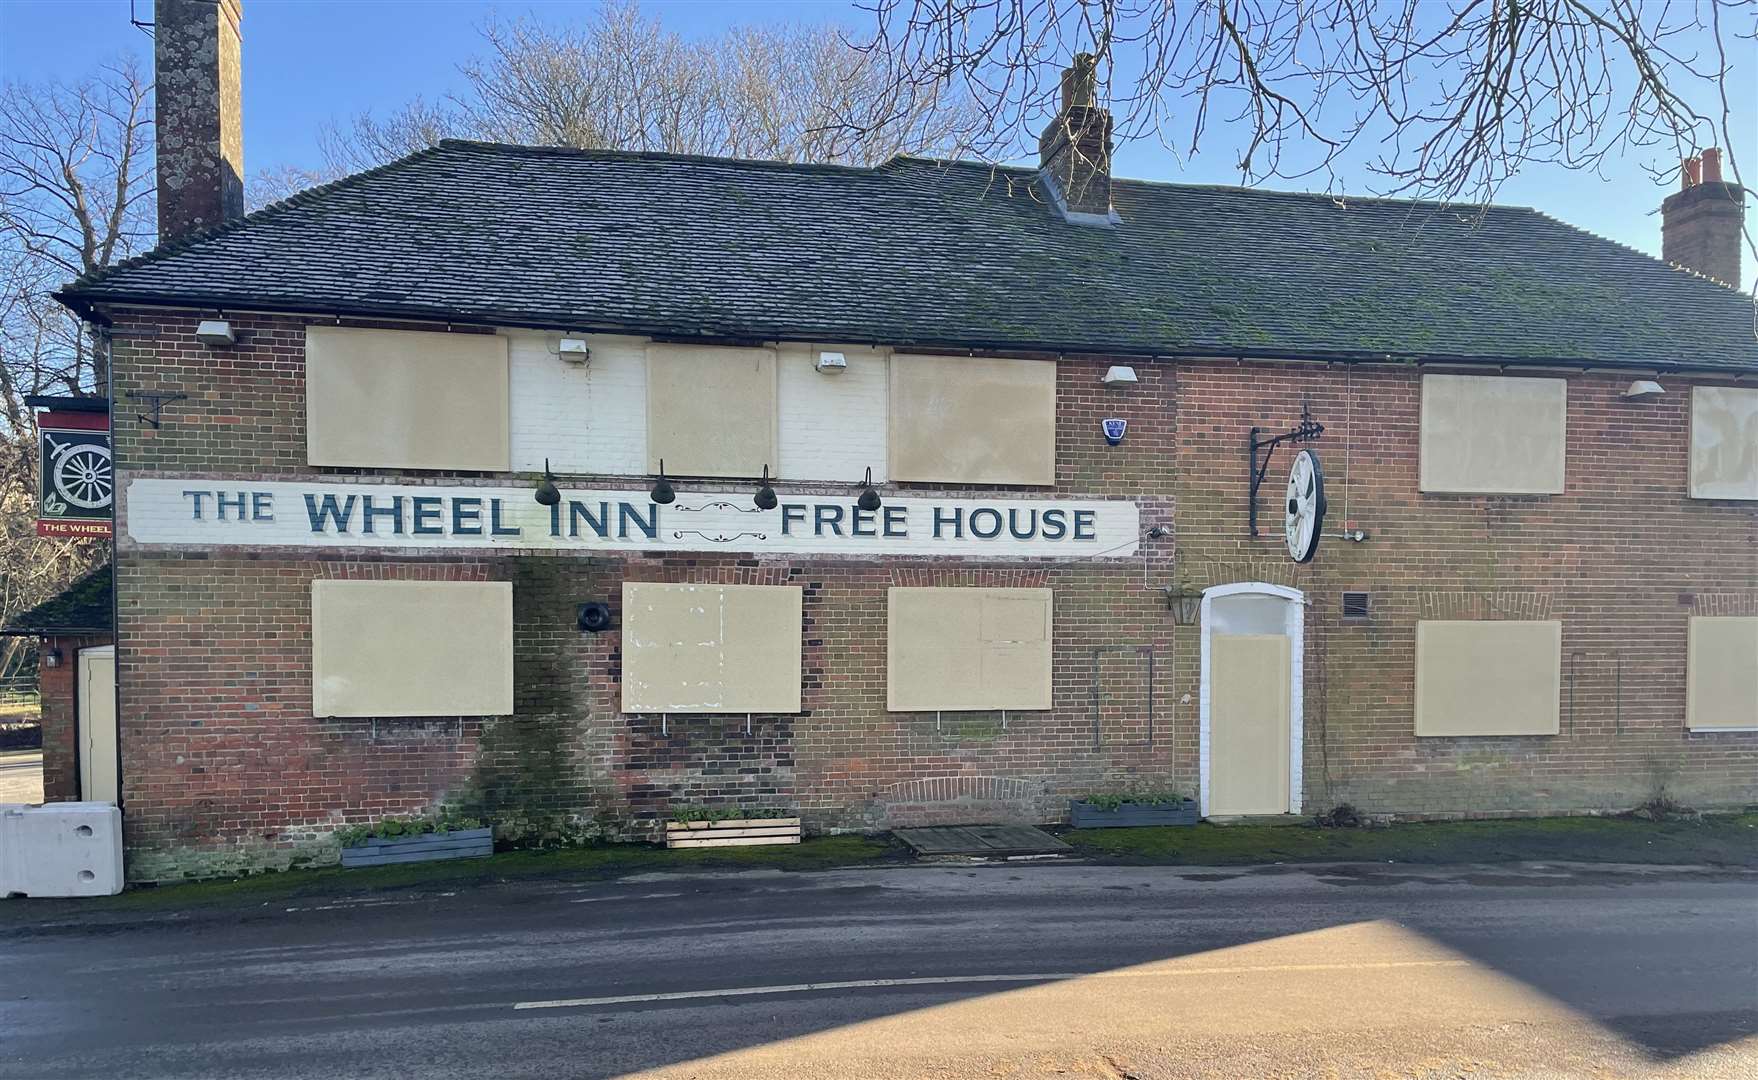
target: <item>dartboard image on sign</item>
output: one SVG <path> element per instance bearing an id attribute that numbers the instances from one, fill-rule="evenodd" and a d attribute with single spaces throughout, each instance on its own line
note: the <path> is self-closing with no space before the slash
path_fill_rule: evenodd
<path id="1" fill-rule="evenodd" d="M 1285 536 L 1290 556 L 1299 563 L 1309 562 L 1315 555 L 1321 534 L 1326 507 L 1322 469 L 1316 456 L 1311 450 L 1302 450 L 1294 456 L 1290 471 L 1286 494 Z"/>

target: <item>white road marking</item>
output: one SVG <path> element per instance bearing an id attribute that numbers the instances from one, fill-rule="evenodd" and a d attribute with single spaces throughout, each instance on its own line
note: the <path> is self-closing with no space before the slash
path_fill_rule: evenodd
<path id="1" fill-rule="evenodd" d="M 1319 964 L 1252 965 L 1170 969 L 1014 974 L 983 974 L 834 981 L 626 995 L 519 1002 L 512 1005 L 513 1010 L 568 1008 L 753 996 L 822 991 L 969 984 L 1058 982 L 1097 978 L 1156 978 L 1273 973 L 1356 971 L 1413 968 L 1453 968 L 1470 966 L 1470 961 L 1458 959 Z"/>
<path id="2" fill-rule="evenodd" d="M 307 907 L 289 907 L 284 910 L 288 912 L 345 910 L 367 907 L 404 906 L 420 902 L 416 899 L 362 899 L 358 900 L 345 900 L 330 904 Z"/>
<path id="3" fill-rule="evenodd" d="M 613 896 L 589 897 L 571 900 L 570 903 L 583 903 L 636 900 L 679 897 L 687 894 L 683 892 L 658 892 L 633 896 Z"/>

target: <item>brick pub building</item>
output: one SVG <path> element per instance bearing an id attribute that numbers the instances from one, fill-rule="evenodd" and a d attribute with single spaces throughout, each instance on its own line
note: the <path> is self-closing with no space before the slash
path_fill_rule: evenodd
<path id="1" fill-rule="evenodd" d="M 159 99 L 162 248 L 70 286 L 60 296 L 110 342 L 117 493 L 115 572 L 120 779 L 131 876 L 139 880 L 334 859 L 337 827 L 449 807 L 493 818 L 505 839 L 576 835 L 595 819 L 635 835 L 678 802 L 796 807 L 816 831 L 930 822 L 1060 819 L 1068 797 L 1139 783 L 1197 793 L 1208 816 L 1312 813 L 1346 801 L 1369 813 L 1446 817 L 1624 809 L 1661 793 L 1707 809 L 1758 802 L 1758 350 L 1751 301 L 1736 290 L 1742 193 L 1705 160 L 1663 210 L 1669 266 L 1536 213 L 1111 179 L 1108 119 L 1073 78 L 1036 170 L 906 158 L 863 169 L 451 142 L 240 217 L 237 4 L 161 3 L 159 63 L 206 64 Z M 1328 508 L 1312 560 L 1295 562 L 1284 534 L 1290 462 L 1303 449 L 1321 462 Z M 1292 432 L 1323 434 L 1274 449 L 1252 513 L 1253 442 Z"/>

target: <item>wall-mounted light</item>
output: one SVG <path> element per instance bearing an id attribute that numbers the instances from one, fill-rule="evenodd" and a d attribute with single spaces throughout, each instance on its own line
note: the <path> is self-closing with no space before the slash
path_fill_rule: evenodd
<path id="1" fill-rule="evenodd" d="M 534 498 L 537 503 L 546 506 L 554 506 L 559 504 L 561 496 L 553 474 L 551 474 L 549 461 L 546 457 L 543 478 L 534 491 Z"/>
<path id="2" fill-rule="evenodd" d="M 557 355 L 564 361 L 576 364 L 586 364 L 590 359 L 590 349 L 586 339 L 579 337 L 564 337 L 559 340 Z"/>
<path id="3" fill-rule="evenodd" d="M 1192 590 L 1181 584 L 1175 587 L 1165 587 L 1163 590 L 1168 610 L 1173 614 L 1174 625 L 1187 626 L 1196 624 L 1200 615 L 1202 596 L 1201 590 Z"/>
<path id="4" fill-rule="evenodd" d="M 611 610 L 608 604 L 601 602 L 586 602 L 579 605 L 577 611 L 577 627 L 581 632 L 598 633 L 610 629 L 612 624 Z"/>
<path id="5" fill-rule="evenodd" d="M 42 667 L 51 669 L 58 668 L 63 664 L 63 654 L 60 649 L 52 647 L 43 651 L 40 655 Z"/>
<path id="6" fill-rule="evenodd" d="M 817 371 L 822 374 L 830 375 L 841 374 L 847 369 L 847 358 L 842 352 L 820 351 L 818 355 L 815 365 Z"/>
<path id="7" fill-rule="evenodd" d="M 763 466 L 761 483 L 753 499 L 754 505 L 761 510 L 772 510 L 778 505 L 778 497 L 770 482 L 767 464 Z"/>
<path id="8" fill-rule="evenodd" d="M 1133 367 L 1125 365 L 1114 365 L 1109 367 L 1102 379 L 1104 385 L 1118 387 L 1125 387 L 1138 382 L 1138 377 Z"/>
<path id="9" fill-rule="evenodd" d="M 882 500 L 873 483 L 871 473 L 871 467 L 867 467 L 863 479 L 858 486 L 863 489 L 857 501 L 857 507 L 861 510 L 870 512 L 878 510 L 882 505 Z"/>
<path id="10" fill-rule="evenodd" d="M 195 335 L 198 341 L 211 347 L 227 347 L 236 343 L 236 335 L 227 320 L 202 320 L 198 326 Z"/>
<path id="11" fill-rule="evenodd" d="M 1628 401 L 1648 401 L 1662 396 L 1665 392 L 1663 387 L 1655 380 L 1634 380 L 1621 396 Z"/>
<path id="12" fill-rule="evenodd" d="M 675 499 L 675 489 L 665 475 L 663 459 L 660 459 L 658 475 L 650 491 L 650 498 L 653 503 L 663 505 L 672 503 Z"/>

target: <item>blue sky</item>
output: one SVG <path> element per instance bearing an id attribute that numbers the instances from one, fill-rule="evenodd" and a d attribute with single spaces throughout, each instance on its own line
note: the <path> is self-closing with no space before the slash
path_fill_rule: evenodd
<path id="1" fill-rule="evenodd" d="M 546 21 L 566 20 L 591 9 L 583 0 L 496 3 L 473 0 L 245 0 L 244 112 L 247 171 L 288 164 L 313 167 L 319 160 L 316 137 L 320 123 L 368 109 L 387 110 L 418 94 L 434 99 L 459 86 L 456 63 L 480 50 L 476 27 L 492 14 L 510 18 L 529 12 Z M 8 79 L 75 78 L 118 54 L 133 53 L 150 69 L 151 41 L 129 23 L 130 0 L 0 0 L 0 69 Z M 1605 177 L 1539 165 L 1503 186 L 1496 201 L 1536 207 L 1564 220 L 1652 254 L 1660 251 L 1658 204 L 1666 193 L 1641 168 L 1664 156 L 1655 149 L 1612 163 Z M 846 0 L 735 2 L 731 0 L 646 0 L 644 8 L 684 34 L 711 33 L 728 25 L 782 20 L 839 21 L 859 31 L 869 18 Z M 1217 138 L 1212 149 L 1182 164 L 1155 143 L 1135 142 L 1120 150 L 1115 172 L 1137 178 L 1208 183 L 1238 183 L 1232 156 Z M 1738 76 L 1733 101 L 1745 111 L 1737 130 L 1758 134 L 1758 57 L 1748 41 L 1744 55 L 1732 56 Z M 1758 137 L 1736 148 L 1749 173 L 1758 167 Z M 141 19 L 150 19 L 151 0 L 136 0 Z M 1748 252 L 1747 285 L 1756 269 Z"/>

